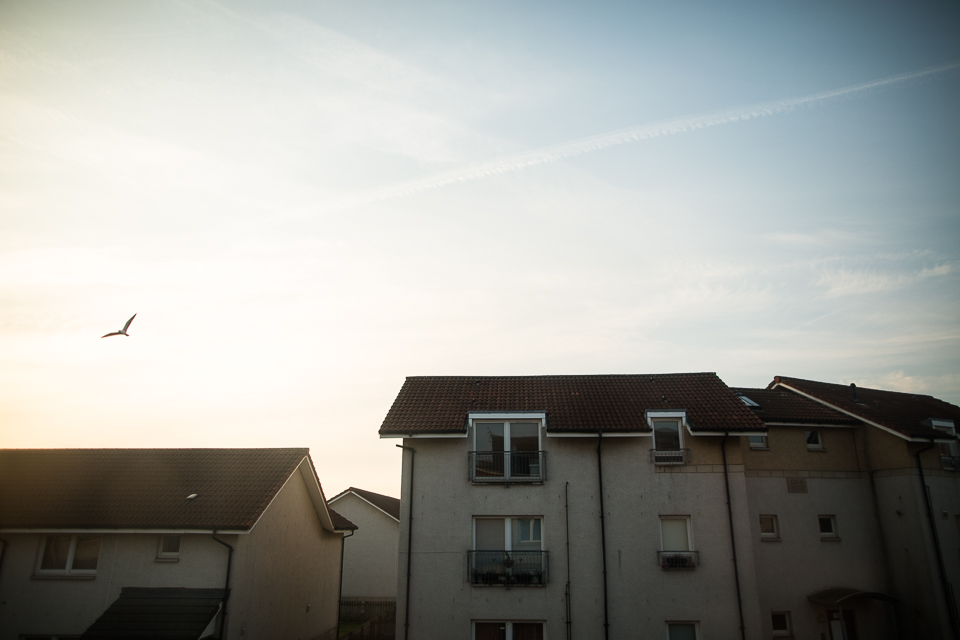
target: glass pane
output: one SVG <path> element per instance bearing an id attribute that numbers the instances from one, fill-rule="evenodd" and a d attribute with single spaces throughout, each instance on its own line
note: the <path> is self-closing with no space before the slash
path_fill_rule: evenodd
<path id="1" fill-rule="evenodd" d="M 505 530 L 504 519 L 500 518 L 496 519 L 489 518 L 479 519 L 476 520 L 476 550 L 505 550 Z"/>
<path id="2" fill-rule="evenodd" d="M 772 631 L 788 631 L 787 618 L 786 614 L 780 613 L 773 613 L 772 616 Z"/>
<path id="3" fill-rule="evenodd" d="M 664 551 L 689 551 L 689 544 L 687 532 L 687 523 L 686 519 L 681 519 L 662 519 L 661 523 L 662 543 Z"/>
<path id="4" fill-rule="evenodd" d="M 766 447 L 766 436 L 759 435 L 761 436 L 748 436 L 749 443 L 751 447 Z"/>
<path id="5" fill-rule="evenodd" d="M 692 623 L 671 623 L 668 625 L 669 635 L 669 640 L 697 640 L 696 633 L 696 625 Z"/>
<path id="6" fill-rule="evenodd" d="M 655 449 L 659 451 L 675 451 L 680 450 L 679 421 L 656 421 L 654 424 Z"/>
<path id="7" fill-rule="evenodd" d="M 540 551 L 541 547 L 540 532 L 541 528 L 540 523 L 540 519 L 524 519 L 514 518 L 512 535 L 513 543 L 512 547 L 514 551 Z"/>
<path id="8" fill-rule="evenodd" d="M 831 518 L 827 517 L 820 517 L 819 520 L 819 526 L 821 534 L 829 534 L 833 533 L 833 523 Z"/>
<path id="9" fill-rule="evenodd" d="M 178 554 L 180 547 L 180 536 L 163 536 L 161 548 L 161 553 L 168 554 Z"/>
<path id="10" fill-rule="evenodd" d="M 775 520 L 773 516 L 760 516 L 760 523 L 761 533 L 766 534 L 770 534 L 772 535 L 776 533 Z"/>
<path id="11" fill-rule="evenodd" d="M 515 622 L 513 625 L 513 640 L 543 640 L 543 623 L 523 623 Z"/>
<path id="12" fill-rule="evenodd" d="M 96 570 L 98 564 L 98 560 L 101 543 L 101 538 L 96 536 L 78 536 L 73 561 L 72 569 L 77 570 Z"/>
<path id="13" fill-rule="evenodd" d="M 485 451 L 504 452 L 504 423 L 478 423 L 476 426 L 476 451 Z"/>
<path id="14" fill-rule="evenodd" d="M 475 636 L 476 640 L 506 640 L 506 623 L 483 623 L 479 622 L 475 624 Z"/>
<path id="15" fill-rule="evenodd" d="M 539 443 L 538 433 L 539 429 L 539 423 L 523 423 L 511 422 L 511 451 L 538 451 Z"/>
<path id="16" fill-rule="evenodd" d="M 71 536 L 49 536 L 45 539 L 45 543 L 41 565 L 41 570 L 66 570 L 66 564 L 71 540 Z"/>
<path id="17" fill-rule="evenodd" d="M 817 431 L 806 431 L 806 440 L 808 447 L 820 446 L 820 433 Z"/>

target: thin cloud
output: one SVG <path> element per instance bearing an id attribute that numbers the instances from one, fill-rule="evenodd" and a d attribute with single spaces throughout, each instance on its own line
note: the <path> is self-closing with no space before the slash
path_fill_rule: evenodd
<path id="1" fill-rule="evenodd" d="M 660 137 L 673 135 L 785 113 L 806 105 L 811 105 L 845 97 L 851 97 L 870 91 L 960 69 L 960 61 L 946 65 L 907 73 L 800 97 L 758 104 L 706 115 L 670 119 L 628 128 L 492 159 L 459 169 L 396 185 L 336 199 L 323 206 L 324 210 L 335 211 L 353 208 L 376 202 L 414 194 L 448 185 L 521 170 L 532 166 L 549 163 L 619 145 Z"/>
<path id="2" fill-rule="evenodd" d="M 886 274 L 867 271 L 853 271 L 842 269 L 822 273 L 817 284 L 827 287 L 827 297 L 836 297 L 893 290 L 930 278 L 946 276 L 953 272 L 951 264 L 943 264 L 930 268 L 926 268 L 914 273 Z"/>

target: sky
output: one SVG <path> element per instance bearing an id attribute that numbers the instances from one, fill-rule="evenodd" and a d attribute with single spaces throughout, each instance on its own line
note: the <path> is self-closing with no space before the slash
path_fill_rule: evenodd
<path id="1" fill-rule="evenodd" d="M 399 496 L 401 451 L 376 433 L 406 376 L 715 372 L 730 386 L 765 386 L 777 375 L 929 394 L 960 405 L 960 37 L 960 8 L 956 3 L 682 2 L 235 1 L 0 1 L 0 447 L 309 447 L 328 497 L 350 486 Z M 129 335 L 100 339 L 136 313 Z"/>

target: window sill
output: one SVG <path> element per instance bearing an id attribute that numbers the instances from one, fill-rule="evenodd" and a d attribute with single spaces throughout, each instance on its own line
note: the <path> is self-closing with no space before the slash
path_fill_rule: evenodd
<path id="1" fill-rule="evenodd" d="M 826 452 L 826 449 L 822 447 L 816 448 L 812 448 L 808 447 L 808 452 Z"/>
<path id="2" fill-rule="evenodd" d="M 30 579 L 37 580 L 93 580 L 97 577 L 95 575 L 87 574 L 33 574 Z"/>
<path id="3" fill-rule="evenodd" d="M 756 447 L 752 446 L 748 448 L 752 451 L 768 451 L 771 449 L 768 447 Z"/>
<path id="4" fill-rule="evenodd" d="M 783 538 L 777 537 L 761 537 L 761 542 L 781 542 Z"/>
<path id="5" fill-rule="evenodd" d="M 837 536 L 823 536 L 825 537 L 821 537 L 821 542 L 837 542 L 841 541 L 841 538 Z"/>
<path id="6" fill-rule="evenodd" d="M 181 559 L 178 557 L 156 557 L 154 562 L 161 563 L 178 563 Z"/>

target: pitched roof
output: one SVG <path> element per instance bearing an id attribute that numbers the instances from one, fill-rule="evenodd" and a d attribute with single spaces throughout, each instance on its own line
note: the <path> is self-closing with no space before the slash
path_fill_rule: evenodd
<path id="1" fill-rule="evenodd" d="M 380 436 L 401 436 L 411 434 L 465 433 L 469 412 L 541 411 L 546 413 L 547 431 L 555 433 L 598 432 L 650 432 L 644 413 L 650 410 L 685 410 L 692 431 L 762 431 L 766 427 L 730 390 L 715 373 L 683 373 L 677 374 L 515 376 L 462 376 L 408 377 L 380 428 Z"/>
<path id="2" fill-rule="evenodd" d="M 767 388 L 786 387 L 807 395 L 838 409 L 910 438 L 943 438 L 945 434 L 932 428 L 928 420 L 933 419 L 951 420 L 960 428 L 960 407 L 926 395 L 879 390 L 856 386 L 856 401 L 851 386 L 780 376 L 776 376 Z"/>
<path id="3" fill-rule="evenodd" d="M 348 519 L 331 508 L 330 508 L 328 502 L 328 510 L 336 530 L 357 530 L 359 527 Z"/>
<path id="4" fill-rule="evenodd" d="M 22 528 L 247 530 L 252 527 L 290 476 L 309 455 L 307 448 L 283 449 L 0 449 L 0 529 Z"/>
<path id="5" fill-rule="evenodd" d="M 401 501 L 396 498 L 352 487 L 351 487 L 327 501 L 331 504 L 343 496 L 349 493 L 353 493 L 369 502 L 395 519 L 399 521 L 400 517 L 400 507 Z"/>
<path id="6" fill-rule="evenodd" d="M 857 419 L 793 392 L 782 388 L 772 389 L 762 389 L 731 387 L 734 393 L 746 397 L 760 406 L 751 408 L 756 415 L 766 423 L 853 425 L 861 423 Z"/>
<path id="7" fill-rule="evenodd" d="M 124 638 L 141 638 L 153 640 L 196 640 L 218 612 L 225 593 L 223 589 L 165 588 L 137 588 L 123 587 L 119 598 L 80 636 L 85 640 L 102 640 Z"/>

